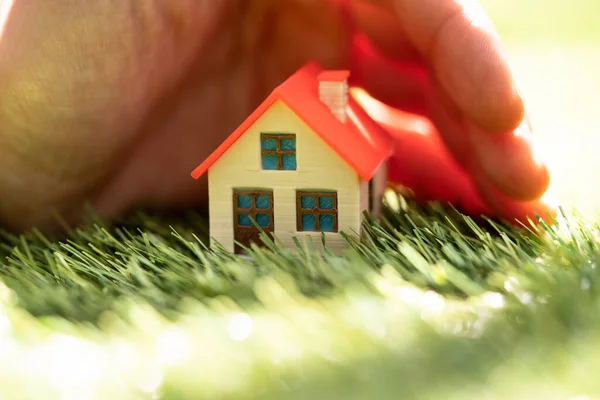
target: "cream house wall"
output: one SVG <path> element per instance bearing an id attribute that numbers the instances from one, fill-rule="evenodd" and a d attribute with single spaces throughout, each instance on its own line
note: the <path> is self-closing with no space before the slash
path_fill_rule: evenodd
<path id="1" fill-rule="evenodd" d="M 336 190 L 338 197 L 338 230 L 348 233 L 359 232 L 363 209 L 368 205 L 368 184 L 362 183 L 357 173 L 306 124 L 298 117 L 282 101 L 277 101 L 234 143 L 208 171 L 209 191 L 209 203 L 211 242 L 216 241 L 232 252 L 234 247 L 232 189 L 273 189 L 275 237 L 287 246 L 294 246 L 293 237 L 304 238 L 311 237 L 314 244 L 321 247 L 321 232 L 296 232 L 296 190 Z M 262 171 L 260 148 L 260 133 L 296 133 L 297 171 Z M 326 244 L 331 250 L 338 251 L 346 247 L 346 243 L 339 233 L 325 232 Z"/>

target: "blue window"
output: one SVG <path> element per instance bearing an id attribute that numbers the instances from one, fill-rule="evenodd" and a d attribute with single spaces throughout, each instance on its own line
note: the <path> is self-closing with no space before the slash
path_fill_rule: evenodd
<path id="1" fill-rule="evenodd" d="M 246 213 L 238 214 L 238 222 L 239 226 L 245 227 L 249 227 L 253 226 L 252 219 L 250 215 Z M 255 220 L 257 224 L 261 227 L 268 227 L 270 223 L 270 216 L 267 214 L 257 214 Z"/>
<path id="2" fill-rule="evenodd" d="M 327 196 L 323 196 L 319 197 L 319 208 L 323 210 L 331 210 L 333 207 L 333 197 Z"/>
<path id="3" fill-rule="evenodd" d="M 315 196 L 313 195 L 304 195 L 302 196 L 301 197 L 301 205 L 302 209 L 311 209 L 311 210 L 315 208 Z"/>
<path id="4" fill-rule="evenodd" d="M 277 150 L 277 145 L 276 147 L 277 142 L 276 139 L 272 138 L 272 139 L 267 138 L 263 138 L 262 141 L 262 150 L 274 151 Z M 267 137 L 266 135 L 263 136 Z"/>
<path id="5" fill-rule="evenodd" d="M 234 189 L 234 199 L 233 203 L 234 207 L 234 224 L 235 228 L 241 228 L 247 231 L 247 228 L 256 229 L 256 225 L 267 230 L 274 230 L 273 211 L 273 192 L 269 190 L 246 190 Z"/>
<path id="6" fill-rule="evenodd" d="M 296 147 L 295 138 L 289 138 L 287 139 L 283 138 L 280 140 L 281 146 L 281 150 L 286 151 L 295 151 Z"/>
<path id="7" fill-rule="evenodd" d="M 250 195 L 239 195 L 238 198 L 238 208 L 243 209 L 248 209 L 252 208 L 252 199 Z"/>
<path id="8" fill-rule="evenodd" d="M 270 197 L 265 195 L 260 195 L 256 196 L 256 208 L 259 209 L 269 209 L 270 207 Z"/>
<path id="9" fill-rule="evenodd" d="M 278 159 L 277 155 L 273 154 L 266 154 L 262 156 L 262 168 L 265 170 L 278 170 Z"/>
<path id="10" fill-rule="evenodd" d="M 240 226 L 246 227 L 250 227 L 252 226 L 252 222 L 249 214 L 244 213 L 238 215 L 238 222 Z"/>
<path id="11" fill-rule="evenodd" d="M 263 170 L 297 170 L 296 153 L 296 136 L 292 134 L 261 134 L 261 161 Z"/>
<path id="12" fill-rule="evenodd" d="M 302 231 L 331 232 L 337 232 L 338 226 L 337 192 L 297 191 L 297 203 L 298 207 L 297 211 L 299 218 L 297 219 L 298 223 L 297 230 Z"/>
<path id="13" fill-rule="evenodd" d="M 319 215 L 319 220 L 320 230 L 326 232 L 333 232 L 334 230 L 334 220 L 333 215 L 329 214 L 321 214 L 323 215 Z"/>
<path id="14" fill-rule="evenodd" d="M 282 169 L 285 170 L 295 170 L 297 169 L 296 160 L 296 155 L 289 155 L 285 154 L 283 155 L 282 156 Z"/>
<path id="15" fill-rule="evenodd" d="M 268 227 L 270 222 L 270 218 L 268 214 L 257 214 L 256 217 L 256 223 L 261 227 Z"/>
<path id="16" fill-rule="evenodd" d="M 307 231 L 314 231 L 316 226 L 315 221 L 315 216 L 312 214 L 303 214 L 301 219 L 302 225 L 302 230 Z"/>

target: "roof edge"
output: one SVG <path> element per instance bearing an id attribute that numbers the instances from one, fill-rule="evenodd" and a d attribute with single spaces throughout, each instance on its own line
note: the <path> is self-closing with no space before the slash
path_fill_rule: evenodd
<path id="1" fill-rule="evenodd" d="M 276 88 L 233 132 L 197 167 L 190 173 L 193 179 L 198 179 L 207 172 L 222 155 L 248 130 L 277 100 L 281 100 L 281 97 Z"/>

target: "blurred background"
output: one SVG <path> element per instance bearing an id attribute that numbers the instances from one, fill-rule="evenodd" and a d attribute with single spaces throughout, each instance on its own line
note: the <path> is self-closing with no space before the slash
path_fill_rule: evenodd
<path id="1" fill-rule="evenodd" d="M 533 124 L 536 142 L 552 173 L 551 193 L 564 205 L 575 205 L 580 211 L 597 211 L 600 206 L 600 0 L 481 0 L 500 33 L 509 54 L 516 78 Z"/>

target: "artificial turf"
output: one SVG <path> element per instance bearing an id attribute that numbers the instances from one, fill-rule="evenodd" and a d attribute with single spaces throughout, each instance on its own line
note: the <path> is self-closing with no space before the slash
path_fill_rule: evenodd
<path id="1" fill-rule="evenodd" d="M 477 223 L 450 208 L 436 204 L 420 207 L 388 192 L 384 219 L 365 221 L 365 238 L 348 235 L 349 249 L 343 256 L 317 253 L 310 248 L 284 249 L 269 241 L 266 248 L 253 248 L 249 258 L 239 258 L 204 245 L 208 236 L 203 218 L 193 212 L 175 220 L 141 213 L 120 225 L 109 225 L 99 220 L 54 240 L 35 231 L 19 236 L 4 233 L 0 276 L 0 399 L 392 399 L 551 399 L 590 398 L 600 390 L 595 371 L 600 364 L 599 224 L 577 215 L 560 215 L 553 226 L 540 224 L 515 228 L 488 221 Z"/>

